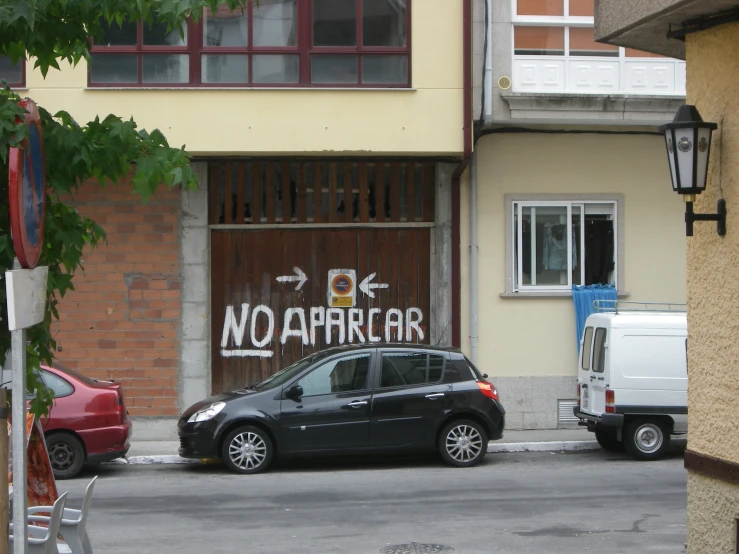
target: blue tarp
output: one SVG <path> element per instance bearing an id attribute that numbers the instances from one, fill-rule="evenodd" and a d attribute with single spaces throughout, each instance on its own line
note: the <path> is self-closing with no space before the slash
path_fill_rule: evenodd
<path id="1" fill-rule="evenodd" d="M 586 286 L 572 286 L 572 295 L 575 309 L 576 325 L 576 334 L 578 354 L 585 323 L 588 316 L 595 311 L 593 305 L 593 300 L 617 300 L 617 292 L 614 285 L 606 285 L 597 284 Z"/>

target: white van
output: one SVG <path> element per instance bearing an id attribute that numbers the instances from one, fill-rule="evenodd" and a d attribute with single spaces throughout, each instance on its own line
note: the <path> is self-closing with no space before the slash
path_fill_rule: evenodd
<path id="1" fill-rule="evenodd" d="M 671 435 L 687 434 L 687 319 L 683 305 L 608 301 L 595 301 L 596 312 L 587 317 L 581 342 L 577 384 L 578 392 L 578 403 L 573 412 L 589 430 L 594 432 L 599 443 L 605 449 L 612 452 L 625 450 L 636 459 L 645 460 L 657 459 L 665 453 L 669 446 Z"/>

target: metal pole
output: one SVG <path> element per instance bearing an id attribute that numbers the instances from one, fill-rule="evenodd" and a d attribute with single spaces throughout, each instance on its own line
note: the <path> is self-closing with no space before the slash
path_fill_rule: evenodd
<path id="1" fill-rule="evenodd" d="M 8 554 L 8 527 L 9 511 L 8 486 L 8 444 L 7 421 L 7 407 L 6 388 L 0 388 L 0 554 Z"/>
<path id="2" fill-rule="evenodd" d="M 11 331 L 13 379 L 12 377 L 12 441 L 13 501 L 13 516 L 14 554 L 25 554 L 27 550 L 27 475 L 26 462 L 27 458 L 25 437 L 26 433 L 26 329 Z"/>

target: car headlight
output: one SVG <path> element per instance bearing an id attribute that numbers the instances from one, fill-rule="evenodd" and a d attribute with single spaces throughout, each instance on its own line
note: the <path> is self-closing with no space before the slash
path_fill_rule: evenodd
<path id="1" fill-rule="evenodd" d="M 192 414 L 188 420 L 188 423 L 206 421 L 211 419 L 221 411 L 225 406 L 225 402 L 216 402 Z"/>

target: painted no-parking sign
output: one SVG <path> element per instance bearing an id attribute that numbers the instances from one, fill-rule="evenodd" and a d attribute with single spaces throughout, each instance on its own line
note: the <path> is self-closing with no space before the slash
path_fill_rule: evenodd
<path id="1" fill-rule="evenodd" d="M 28 137 L 17 147 L 9 149 L 9 198 L 11 233 L 16 256 L 22 268 L 32 269 L 37 266 L 42 251 L 46 208 L 46 179 L 42 129 L 38 110 L 35 103 L 29 98 L 18 102 L 27 112 L 23 118 L 28 131 Z"/>

